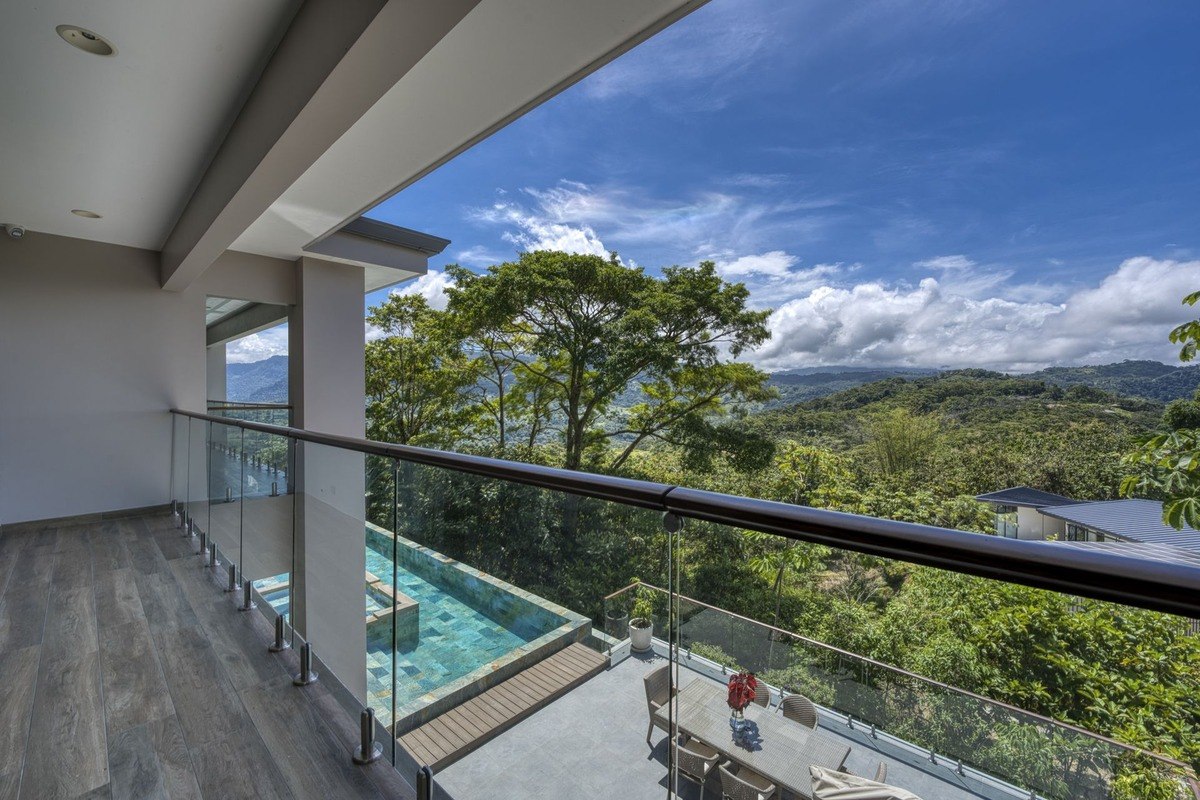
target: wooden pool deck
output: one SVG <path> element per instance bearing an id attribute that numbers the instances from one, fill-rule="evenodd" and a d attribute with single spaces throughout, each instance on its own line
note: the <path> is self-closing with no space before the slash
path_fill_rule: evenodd
<path id="1" fill-rule="evenodd" d="M 606 669 L 609 663 L 608 657 L 581 644 L 574 643 L 447 712 L 399 737 L 399 742 L 419 764 L 428 765 L 438 772 L 512 727 L 542 708 Z"/>

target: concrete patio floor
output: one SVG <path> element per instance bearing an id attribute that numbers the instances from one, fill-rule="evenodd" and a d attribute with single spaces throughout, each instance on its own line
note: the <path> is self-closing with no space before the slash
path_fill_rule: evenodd
<path id="1" fill-rule="evenodd" d="M 436 775 L 437 796 L 459 800 L 489 800 L 500 797 L 545 800 L 568 798 L 622 798 L 626 800 L 655 800 L 668 796 L 666 734 L 655 728 L 649 748 L 644 739 L 648 722 L 642 675 L 667 662 L 661 656 L 630 656 Z M 888 762 L 888 782 L 918 794 L 924 800 L 1012 800 L 1014 795 L 980 786 L 948 769 L 904 753 L 880 751 L 884 745 L 842 725 L 827 726 L 823 722 L 822 731 L 845 741 L 852 748 L 845 767 L 858 775 L 872 775 L 881 759 Z M 681 777 L 678 797 L 690 800 L 700 797 L 699 786 Z M 704 793 L 709 798 L 720 798 L 719 776 L 712 775 Z M 684 668 L 680 683 L 709 679 Z"/>

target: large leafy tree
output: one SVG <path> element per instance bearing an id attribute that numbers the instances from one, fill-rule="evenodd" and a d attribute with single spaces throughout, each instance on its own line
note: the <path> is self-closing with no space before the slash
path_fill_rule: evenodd
<path id="1" fill-rule="evenodd" d="M 1123 458 L 1132 473 L 1122 480 L 1121 491 L 1125 496 L 1142 495 L 1163 499 L 1163 521 L 1179 530 L 1184 524 L 1200 530 L 1200 429 L 1187 426 L 1196 423 L 1195 409 L 1177 404 L 1168 410 L 1165 421 L 1169 431 L 1149 438 Z M 1186 362 L 1195 359 L 1200 341 L 1200 319 L 1184 323 L 1172 330 L 1169 336 L 1170 342 L 1181 345 L 1180 360 Z M 1195 306 L 1200 299 L 1199 291 L 1187 295 L 1183 300 L 1184 305 Z"/>
<path id="2" fill-rule="evenodd" d="M 445 319 L 419 295 L 392 295 L 385 303 L 371 309 L 367 320 L 383 334 L 366 345 L 366 382 L 368 434 L 371 438 L 403 444 L 442 445 L 452 443 L 470 419 L 465 392 L 473 383 L 475 375 L 454 331 L 447 326 Z"/>
<path id="3" fill-rule="evenodd" d="M 562 467 L 618 469 L 641 444 L 656 440 L 687 446 L 689 433 L 745 402 L 770 398 L 766 374 L 732 359 L 769 338 L 765 323 L 768 312 L 748 310 L 745 286 L 722 281 L 710 261 L 693 268 L 667 267 L 659 279 L 610 257 L 537 250 L 478 274 L 459 267 L 447 268 L 456 283 L 450 291 L 449 313 L 467 341 L 488 342 L 488 358 L 501 353 L 515 380 L 506 386 L 519 389 L 520 398 L 505 399 L 505 407 L 526 414 L 523 425 L 557 433 L 562 446 Z"/>

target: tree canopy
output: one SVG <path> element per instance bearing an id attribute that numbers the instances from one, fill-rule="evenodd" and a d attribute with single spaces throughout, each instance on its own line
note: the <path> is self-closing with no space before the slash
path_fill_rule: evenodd
<path id="1" fill-rule="evenodd" d="M 657 278 L 610 257 L 537 250 L 478 274 L 457 265 L 446 268 L 453 281 L 446 312 L 434 311 L 419 297 L 393 296 L 368 317 L 385 335 L 369 344 L 367 366 L 372 430 L 397 441 L 418 442 L 437 426 L 463 439 L 486 442 L 501 452 L 553 443 L 537 457 L 570 469 L 619 470 L 639 447 L 655 441 L 680 446 L 701 462 L 719 451 L 739 463 L 761 466 L 770 454 L 769 442 L 747 435 L 727 435 L 746 405 L 771 398 L 766 374 L 735 358 L 767 339 L 766 312 L 748 309 L 746 287 L 722 280 L 711 261 L 693 267 L 667 266 Z"/>

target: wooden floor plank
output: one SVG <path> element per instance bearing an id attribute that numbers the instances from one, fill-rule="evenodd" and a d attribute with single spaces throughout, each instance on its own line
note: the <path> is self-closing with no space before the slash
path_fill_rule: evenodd
<path id="1" fill-rule="evenodd" d="M 315 710 L 286 677 L 240 692 L 243 702 L 268 748 L 274 752 L 286 752 L 296 754 L 283 765 L 282 773 L 293 796 L 299 799 L 323 800 L 342 797 L 383 798 L 362 772 L 354 766 L 349 756 L 321 721 Z"/>
<path id="2" fill-rule="evenodd" d="M 151 637 L 149 626 L 143 619 L 107 631 L 101 642 L 101 663 L 103 675 L 104 699 L 108 729 L 112 733 L 174 715 L 175 711 Z"/>
<path id="3" fill-rule="evenodd" d="M 19 777 L 24 756 L 34 702 L 41 646 L 35 645 L 15 650 L 0 651 L 0 755 L 0 775 L 11 775 Z"/>
<path id="4" fill-rule="evenodd" d="M 37 690 L 29 740 L 38 744 L 26 750 L 20 797 L 41 800 L 56 798 L 74 798 L 104 786 L 109 782 L 104 717 L 101 697 L 98 652 L 94 651 L 60 654 L 52 658 L 50 653 L 44 651 L 39 670 Z"/>
<path id="5" fill-rule="evenodd" d="M 131 568 L 126 567 L 117 569 L 96 571 L 94 575 L 94 583 L 97 621 L 98 627 L 102 634 L 125 625 L 138 622 L 148 623 L 143 608 Z"/>

